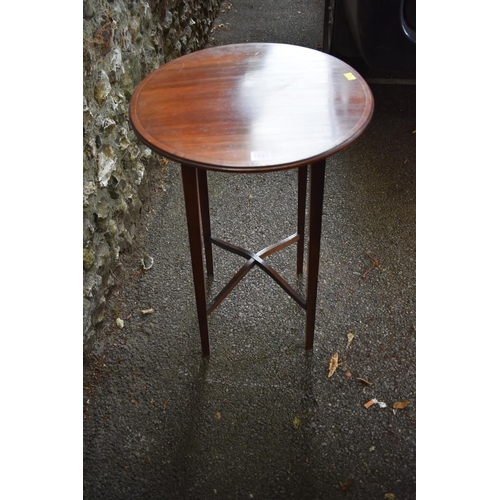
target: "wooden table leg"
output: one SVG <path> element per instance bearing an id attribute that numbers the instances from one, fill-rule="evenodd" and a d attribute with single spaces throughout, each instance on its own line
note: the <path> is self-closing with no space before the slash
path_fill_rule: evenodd
<path id="1" fill-rule="evenodd" d="M 203 237 L 204 243 L 207 274 L 209 277 L 213 277 L 213 259 L 211 235 L 210 213 L 209 208 L 209 201 L 207 177 L 207 171 L 204 169 L 198 169 L 198 183 L 200 199 L 200 203 Z"/>
<path id="2" fill-rule="evenodd" d="M 298 172 L 298 217 L 297 234 L 299 235 L 299 239 L 297 243 L 297 274 L 302 274 L 303 270 L 305 225 L 306 192 L 307 188 L 307 172 L 308 166 L 297 168 Z"/>
<path id="3" fill-rule="evenodd" d="M 325 167 L 325 159 L 311 165 L 310 198 L 309 246 L 308 251 L 308 268 L 307 287 L 306 310 L 306 349 L 312 349 L 313 345 L 316 310 L 316 304 L 319 264 L 323 201 L 324 189 Z"/>
<path id="4" fill-rule="evenodd" d="M 203 356 L 210 356 L 209 343 L 207 311 L 203 253 L 201 218 L 201 212 L 199 190 L 199 169 L 182 164 L 182 176 L 189 238 L 196 303 Z"/>

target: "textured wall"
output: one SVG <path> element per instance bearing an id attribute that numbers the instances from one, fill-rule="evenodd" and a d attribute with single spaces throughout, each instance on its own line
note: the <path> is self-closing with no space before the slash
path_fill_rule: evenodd
<path id="1" fill-rule="evenodd" d="M 159 159 L 135 138 L 128 121 L 128 104 L 134 89 L 145 76 L 162 64 L 181 55 L 200 49 L 206 43 L 213 22 L 222 0 L 88 0 L 83 2 L 83 267 L 83 313 L 84 347 L 91 345 L 95 325 L 101 321 L 107 294 L 114 284 L 113 270 L 119 263 L 121 253 L 133 246 L 136 226 L 144 200 L 148 197 L 148 171 L 156 166 Z"/>

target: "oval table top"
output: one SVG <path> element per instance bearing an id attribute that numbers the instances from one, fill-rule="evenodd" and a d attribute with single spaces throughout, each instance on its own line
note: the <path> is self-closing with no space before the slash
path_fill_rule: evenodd
<path id="1" fill-rule="evenodd" d="M 135 90 L 130 103 L 130 122 L 136 134 L 151 149 L 175 161 L 212 170 L 239 172 L 261 172 L 288 169 L 306 165 L 324 159 L 352 143 L 366 128 L 373 114 L 374 102 L 370 88 L 360 75 L 347 64 L 325 53 L 304 47 L 283 44 L 249 43 L 213 47 L 188 54 L 173 60 L 154 71 L 143 80 Z"/>

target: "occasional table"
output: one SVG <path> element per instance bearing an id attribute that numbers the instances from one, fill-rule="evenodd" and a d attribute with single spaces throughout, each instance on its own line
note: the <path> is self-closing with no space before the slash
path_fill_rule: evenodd
<path id="1" fill-rule="evenodd" d="M 194 52 L 171 61 L 154 71 L 137 86 L 130 103 L 130 124 L 140 140 L 157 153 L 181 164 L 182 175 L 197 311 L 203 356 L 209 356 L 208 316 L 254 266 L 258 266 L 280 285 L 306 312 L 306 349 L 313 348 L 326 158 L 345 148 L 361 135 L 368 125 L 373 114 L 374 100 L 368 85 L 355 70 L 340 60 L 317 50 L 283 44 L 249 43 L 214 47 Z M 255 253 L 215 237 L 211 233 L 207 179 L 207 170 L 248 174 L 277 171 L 296 168 L 298 172 L 298 217 L 296 233 Z M 297 242 L 297 274 L 303 273 L 308 166 L 310 166 L 309 229 L 306 298 L 302 296 L 265 261 L 266 257 Z M 207 276 L 213 276 L 212 244 L 246 258 L 246 262 L 214 299 L 208 303 L 205 284 L 205 262 Z"/>

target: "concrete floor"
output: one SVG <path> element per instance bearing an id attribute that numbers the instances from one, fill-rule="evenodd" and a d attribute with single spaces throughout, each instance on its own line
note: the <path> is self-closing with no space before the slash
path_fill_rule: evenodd
<path id="1" fill-rule="evenodd" d="M 139 234 L 140 249 L 125 260 L 94 350 L 85 363 L 84 458 L 84 499 L 333 499 L 416 499 L 415 264 L 415 85 L 370 84 L 375 98 L 375 114 L 369 128 L 354 144 L 327 161 L 315 343 L 312 352 L 304 351 L 305 313 L 265 274 L 255 267 L 210 317 L 211 358 L 201 357 L 179 165 L 170 162 L 160 171 L 158 191 L 145 209 L 143 228 Z M 295 232 L 296 170 L 259 175 L 208 174 L 213 234 L 256 251 Z M 232 0 L 216 23 L 212 45 L 253 41 L 291 43 L 316 48 L 321 45 L 323 1 L 266 1 Z M 213 296 L 245 260 L 215 247 L 215 277 L 208 290 Z M 269 258 L 274 267 L 301 291 L 304 284 L 294 273 L 295 245 Z M 328 379 L 329 360 L 336 351 L 344 364 Z M 143 251 L 154 258 L 153 268 L 143 271 L 139 260 Z M 127 320 L 122 331 L 115 326 L 116 315 Z M 394 410 L 394 402 L 410 401 L 406 409 Z M 374 398 L 386 404 L 365 408 L 365 403 Z M 367 273 L 374 257 L 380 265 Z M 143 316 L 140 311 L 151 307 L 154 313 Z M 348 347 L 348 334 L 355 334 Z"/>

